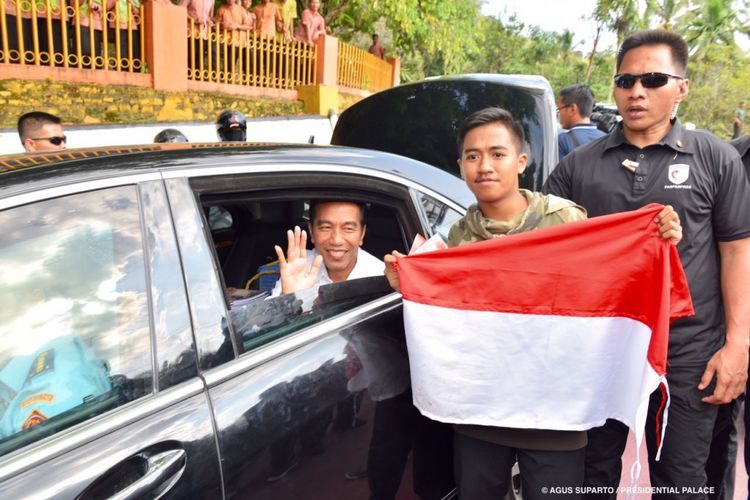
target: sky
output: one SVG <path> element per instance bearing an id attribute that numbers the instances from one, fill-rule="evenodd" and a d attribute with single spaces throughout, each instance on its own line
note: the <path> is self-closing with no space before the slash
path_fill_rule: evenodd
<path id="1" fill-rule="evenodd" d="M 592 13 L 596 4 L 596 0 L 572 0 L 560 1 L 538 0 L 483 0 L 482 14 L 499 17 L 504 20 L 513 13 L 517 14 L 517 19 L 528 26 L 538 25 L 546 31 L 561 32 L 568 28 L 575 33 L 574 44 L 576 49 L 586 53 L 591 50 L 595 33 L 595 23 L 584 18 Z M 616 43 L 615 34 L 604 33 L 598 49 L 613 48 Z"/>
<path id="2" fill-rule="evenodd" d="M 517 20 L 527 25 L 538 25 L 546 31 L 562 32 L 567 28 L 574 32 L 575 36 L 574 41 L 575 48 L 585 53 L 591 50 L 595 33 L 595 23 L 584 18 L 592 13 L 596 4 L 596 0 L 568 0 L 562 1 L 540 0 L 483 0 L 482 13 L 486 15 L 499 17 L 504 20 L 512 13 L 517 13 Z M 615 49 L 616 39 L 614 33 L 604 32 L 598 50 L 602 50 L 608 48 Z M 738 36 L 737 41 L 743 49 L 750 50 L 750 37 Z"/>

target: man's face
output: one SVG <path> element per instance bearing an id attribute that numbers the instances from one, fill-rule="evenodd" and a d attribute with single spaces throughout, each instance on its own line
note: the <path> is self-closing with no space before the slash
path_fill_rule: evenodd
<path id="1" fill-rule="evenodd" d="M 319 9 L 320 5 L 320 1 L 318 0 L 310 0 L 309 5 L 309 9 L 314 12 L 317 12 Z"/>
<path id="2" fill-rule="evenodd" d="M 515 139 L 503 123 L 490 123 L 470 130 L 464 140 L 462 155 L 458 162 L 462 177 L 476 198 L 481 209 L 483 205 L 493 204 L 501 202 L 518 191 L 518 176 L 525 168 L 528 158 L 527 154 L 519 153 Z"/>
<path id="3" fill-rule="evenodd" d="M 311 221 L 309 229 L 311 236 L 311 240 L 317 251 L 322 257 L 330 278 L 334 281 L 341 281 L 347 279 L 356 263 L 359 246 L 363 244 L 366 229 L 361 222 L 362 214 L 358 205 L 347 202 L 329 202 L 320 204 L 316 207 L 315 220 Z"/>
<path id="4" fill-rule="evenodd" d="M 29 136 L 23 142 L 23 146 L 27 152 L 53 151 L 66 150 L 66 142 L 63 141 L 56 145 L 49 140 L 59 141 L 59 139 L 64 137 L 63 127 L 59 124 L 50 123 L 46 123 L 36 130 L 31 132 Z"/>
<path id="5" fill-rule="evenodd" d="M 641 134 L 648 134 L 652 132 L 660 136 L 663 128 L 664 136 L 669 127 L 670 121 L 675 104 L 685 99 L 688 93 L 688 81 L 669 77 L 667 84 L 661 87 L 653 88 L 644 88 L 639 78 L 631 89 L 625 89 L 615 86 L 614 95 L 618 109 L 623 119 L 623 125 L 626 132 Z M 670 48 L 666 45 L 639 46 L 627 52 L 618 71 L 619 74 L 641 74 L 651 72 L 665 73 L 673 75 L 680 75 L 681 71 L 673 61 Z"/>
<path id="6" fill-rule="evenodd" d="M 574 105 L 566 105 L 562 98 L 558 98 L 556 104 L 558 112 L 558 117 L 560 124 L 563 128 L 568 129 L 575 124 L 573 118 Z"/>

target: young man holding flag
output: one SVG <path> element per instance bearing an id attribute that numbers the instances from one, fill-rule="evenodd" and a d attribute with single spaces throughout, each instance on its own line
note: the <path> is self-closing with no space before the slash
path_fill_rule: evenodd
<path id="1" fill-rule="evenodd" d="M 466 215 L 454 224 L 449 233 L 448 246 L 453 247 L 585 219 L 586 214 L 583 208 L 565 199 L 519 189 L 518 176 L 525 168 L 529 156 L 523 152 L 524 137 L 523 129 L 506 110 L 499 108 L 486 108 L 467 117 L 461 127 L 458 135 L 459 163 L 462 176 L 477 199 L 477 204 L 470 207 Z M 524 499 L 564 497 L 569 500 L 580 495 L 574 488 L 583 484 L 586 432 L 582 430 L 555 430 L 537 427 L 527 429 L 463 424 L 455 426 L 454 461 L 459 499 L 502 499 L 510 485 L 510 470 L 517 459 L 521 469 Z M 665 207 L 656 218 L 662 238 L 678 242 L 681 236 L 680 222 L 671 207 Z M 404 255 L 394 252 L 385 257 L 386 275 L 394 289 L 400 290 L 398 275 L 393 264 Z"/>

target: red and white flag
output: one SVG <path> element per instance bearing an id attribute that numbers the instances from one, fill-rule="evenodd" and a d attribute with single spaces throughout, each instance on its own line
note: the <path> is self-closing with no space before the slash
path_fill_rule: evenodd
<path id="1" fill-rule="evenodd" d="M 639 210 L 611 215 L 400 259 L 397 265 L 402 294 L 414 399 L 414 403 L 424 415 L 443 422 L 531 429 L 584 430 L 601 425 L 610 417 L 629 425 L 641 441 L 650 395 L 665 379 L 669 325 L 676 319 L 694 314 L 687 281 L 675 246 L 659 237 L 654 219 L 662 207 L 654 204 Z"/>

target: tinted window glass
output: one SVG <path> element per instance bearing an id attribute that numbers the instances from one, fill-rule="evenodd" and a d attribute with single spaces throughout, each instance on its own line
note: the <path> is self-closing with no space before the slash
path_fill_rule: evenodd
<path id="1" fill-rule="evenodd" d="M 287 230 L 297 225 L 309 229 L 303 221 L 309 217 L 310 200 L 293 199 L 266 201 L 259 201 L 255 192 L 244 199 L 236 195 L 232 203 L 227 203 L 221 207 L 231 213 L 236 230 L 228 233 L 224 230 L 212 231 L 213 244 L 226 288 L 230 314 L 230 322 L 243 352 L 253 349 L 358 306 L 393 291 L 385 286 L 381 256 L 393 249 L 403 249 L 403 237 L 397 211 L 392 207 L 370 203 L 367 213 L 367 226 L 364 245 L 359 250 L 370 255 L 358 254 L 356 269 L 345 283 L 330 284 L 330 279 L 321 276 L 317 286 L 291 294 L 269 298 L 281 292 L 274 289 L 280 277 L 275 245 L 287 250 Z M 375 275 L 380 278 L 369 285 L 354 286 L 353 280 Z M 203 213 L 209 217 L 214 206 L 208 198 L 203 204 Z M 340 234 L 334 243 L 346 249 Z M 313 238 L 308 238 L 307 245 L 310 250 L 314 247 Z M 372 247 L 373 242 L 384 246 Z"/>
<path id="2" fill-rule="evenodd" d="M 123 187 L 49 200 L 0 212 L 0 455 L 115 407 L 151 391 L 152 368 L 143 244 L 136 187 Z"/>
<path id="3" fill-rule="evenodd" d="M 244 351 L 250 350 L 341 313 L 392 292 L 383 276 L 357 279 L 325 285 L 271 298 L 261 295 L 232 303 L 230 315 L 234 329 L 242 341 Z"/>
<path id="4" fill-rule="evenodd" d="M 232 216 L 227 210 L 220 206 L 213 206 L 209 208 L 208 219 L 209 226 L 212 231 L 222 229 L 230 228 L 233 224 Z"/>
<path id="5" fill-rule="evenodd" d="M 454 222 L 458 220 L 462 215 L 458 212 L 450 208 L 445 204 L 423 193 L 419 193 L 420 201 L 426 217 L 434 234 L 439 234 L 447 241 L 449 231 Z"/>

